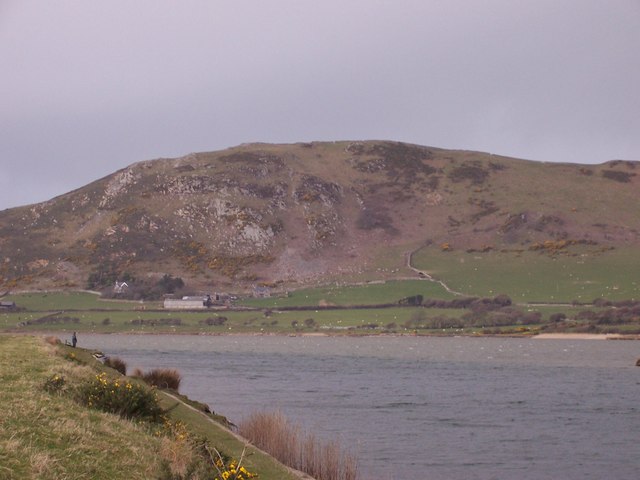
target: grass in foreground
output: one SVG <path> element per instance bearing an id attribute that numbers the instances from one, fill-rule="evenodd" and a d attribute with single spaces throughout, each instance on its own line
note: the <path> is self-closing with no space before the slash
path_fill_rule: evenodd
<path id="1" fill-rule="evenodd" d="M 52 347 L 44 346 L 41 340 L 33 337 L 16 337 L 0 336 L 0 381 L 3 387 L 0 410 L 0 478 L 10 479 L 49 478 L 140 479 L 151 478 L 158 472 L 155 457 L 160 452 L 161 440 L 146 435 L 142 427 L 132 422 L 121 421 L 119 417 L 84 408 L 64 395 L 50 394 L 43 389 L 44 383 L 55 375 L 63 376 L 68 384 L 84 382 L 95 373 L 91 368 L 73 364 L 55 355 Z"/>
<path id="2" fill-rule="evenodd" d="M 109 393 L 120 387 L 138 391 L 139 383 L 127 380 L 94 360 L 87 351 L 59 346 L 67 360 L 53 352 L 56 347 L 45 344 L 41 338 L 25 336 L 0 336 L 0 379 L 4 392 L 0 400 L 0 478 L 9 480 L 81 478 L 104 479 L 149 479 L 215 478 L 220 472 L 213 472 L 211 464 L 206 475 L 190 475 L 189 471 L 195 471 L 197 447 L 205 439 L 215 448 L 234 458 L 242 457 L 245 444 L 224 428 L 164 392 L 157 392 L 160 406 L 168 412 L 167 422 L 170 427 L 138 420 L 126 420 L 115 414 L 105 413 L 75 401 L 77 391 L 84 385 L 101 384 L 91 388 L 91 395 L 98 395 L 97 388 Z M 260 473 L 260 479 L 289 480 L 297 478 L 270 457 L 250 447 L 243 461 L 249 471 Z M 96 398 L 89 396 L 87 403 Z"/>

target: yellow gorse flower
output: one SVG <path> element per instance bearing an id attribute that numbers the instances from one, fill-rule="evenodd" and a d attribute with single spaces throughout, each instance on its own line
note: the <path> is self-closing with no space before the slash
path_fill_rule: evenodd
<path id="1" fill-rule="evenodd" d="M 214 480 L 246 480 L 255 478 L 259 475 L 250 472 L 243 466 L 238 467 L 239 462 L 236 460 L 231 460 L 226 466 L 221 457 L 214 462 L 219 474 Z"/>

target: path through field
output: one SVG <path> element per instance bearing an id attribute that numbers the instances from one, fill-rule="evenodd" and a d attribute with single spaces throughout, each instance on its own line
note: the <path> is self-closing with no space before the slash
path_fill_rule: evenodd
<path id="1" fill-rule="evenodd" d="M 409 269 L 417 273 L 419 278 L 432 282 L 440 284 L 446 291 L 454 295 L 460 296 L 464 296 L 465 294 L 461 292 L 456 291 L 450 288 L 444 281 L 433 278 L 430 274 L 423 270 L 420 270 L 414 267 L 411 263 L 412 257 L 416 250 L 408 252 L 405 253 L 406 265 Z"/>

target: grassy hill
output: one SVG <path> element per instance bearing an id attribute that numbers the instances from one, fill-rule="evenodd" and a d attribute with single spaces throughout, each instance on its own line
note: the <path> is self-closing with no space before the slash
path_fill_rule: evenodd
<path id="1" fill-rule="evenodd" d="M 235 459 L 244 458 L 244 466 L 264 480 L 292 480 L 301 478 L 270 457 L 250 446 L 242 458 L 245 444 L 223 427 L 165 392 L 156 391 L 160 405 L 167 413 L 161 424 L 141 420 L 127 420 L 114 413 L 107 413 L 77 401 L 78 393 L 86 385 L 96 381 L 96 376 L 104 371 L 104 382 L 112 389 L 123 388 L 135 379 L 127 379 L 93 359 L 88 351 L 47 344 L 38 337 L 0 335 L 0 380 L 3 386 L 0 401 L 0 477 L 7 480 L 87 478 L 96 479 L 150 479 L 215 478 L 213 467 L 204 461 L 198 446 L 206 444 Z"/>
<path id="2" fill-rule="evenodd" d="M 368 141 L 281 145 L 249 144 L 218 152 L 191 154 L 184 157 L 140 162 L 50 201 L 0 212 L 0 290 L 108 288 L 118 278 L 152 285 L 165 275 L 182 278 L 193 291 L 245 292 L 259 282 L 281 291 L 323 285 L 416 277 L 416 272 L 407 267 L 406 256 L 415 251 L 413 266 L 450 283 L 464 294 L 506 293 L 527 300 L 538 300 L 636 296 L 640 258 L 632 253 L 640 246 L 639 162 L 613 161 L 598 165 L 555 164 L 526 161 L 477 152 L 447 150 L 393 142 Z M 504 280 L 516 274 L 515 282 Z"/>

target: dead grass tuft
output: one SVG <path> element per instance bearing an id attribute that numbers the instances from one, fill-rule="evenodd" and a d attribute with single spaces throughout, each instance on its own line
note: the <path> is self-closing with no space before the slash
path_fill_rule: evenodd
<path id="1" fill-rule="evenodd" d="M 54 336 L 48 336 L 44 337 L 44 339 L 47 343 L 53 346 L 55 346 L 61 343 L 61 341 L 58 337 Z"/>
<path id="2" fill-rule="evenodd" d="M 126 375 L 127 367 L 127 363 L 118 357 L 109 357 L 105 360 L 104 364 L 109 367 L 117 371 L 123 375 Z"/>
<path id="3" fill-rule="evenodd" d="M 132 376 L 138 377 L 142 379 L 150 385 L 165 389 L 170 389 L 178 392 L 181 381 L 181 375 L 176 369 L 164 369 L 158 368 L 145 373 L 137 367 L 133 372 Z"/>
<path id="4" fill-rule="evenodd" d="M 169 474 L 170 478 L 190 478 L 200 459 L 196 456 L 192 447 L 189 443 L 182 441 L 177 441 L 173 438 L 163 437 L 160 444 L 159 455 L 162 460 L 162 468 Z"/>
<path id="5" fill-rule="evenodd" d="M 30 457 L 31 470 L 40 477 L 48 474 L 52 469 L 52 463 L 56 463 L 54 459 L 52 459 L 50 455 L 44 452 L 34 452 Z"/>

